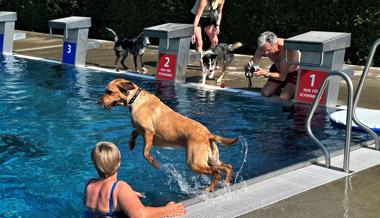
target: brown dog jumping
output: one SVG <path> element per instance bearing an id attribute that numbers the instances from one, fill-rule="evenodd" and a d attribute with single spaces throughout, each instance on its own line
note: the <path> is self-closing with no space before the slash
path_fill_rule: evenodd
<path id="1" fill-rule="evenodd" d="M 232 173 L 232 165 L 223 163 L 219 159 L 219 152 L 215 141 L 226 145 L 230 145 L 236 142 L 238 138 L 231 139 L 213 135 L 205 126 L 174 111 L 162 102 L 154 95 L 140 88 L 132 82 L 122 79 L 115 79 L 108 84 L 104 94 L 99 101 L 104 107 L 109 108 L 119 105 L 129 106 L 131 114 L 131 121 L 135 130 L 132 131 L 129 143 L 129 149 L 133 149 L 135 145 L 135 141 L 138 135 L 142 135 L 145 143 L 144 148 L 144 156 L 152 166 L 159 168 L 158 162 L 151 156 L 150 151 L 153 146 L 181 146 L 186 148 L 187 156 L 187 164 L 194 172 L 213 176 L 211 184 L 205 191 L 212 192 L 218 181 L 222 171 L 226 172 L 225 183 L 230 184 Z"/>

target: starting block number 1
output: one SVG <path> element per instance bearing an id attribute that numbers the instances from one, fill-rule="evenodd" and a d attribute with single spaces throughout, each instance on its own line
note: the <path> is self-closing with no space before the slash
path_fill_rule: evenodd
<path id="1" fill-rule="evenodd" d="M 328 75 L 327 72 L 322 71 L 308 70 L 302 69 L 299 75 L 299 80 L 297 84 L 296 101 L 301 102 L 312 103 L 315 97 L 318 93 L 318 89 L 319 89 L 324 79 Z M 324 105 L 326 102 L 326 90 L 323 94 L 319 103 L 320 105 Z"/>
<path id="2" fill-rule="evenodd" d="M 76 47 L 76 43 L 66 42 L 65 41 L 63 45 L 62 56 L 62 63 L 69 64 L 75 65 Z"/>

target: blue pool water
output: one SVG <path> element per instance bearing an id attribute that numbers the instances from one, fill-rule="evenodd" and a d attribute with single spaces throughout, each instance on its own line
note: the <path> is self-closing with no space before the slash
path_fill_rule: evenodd
<path id="1" fill-rule="evenodd" d="M 245 145 L 239 142 L 233 147 L 220 147 L 221 160 L 234 166 L 234 180 L 238 169 L 242 168 L 236 181 L 248 179 L 321 155 L 318 149 L 307 136 L 304 127 L 307 107 L 296 106 L 273 99 L 245 97 L 221 91 L 206 91 L 177 85 L 173 87 L 161 85 L 152 80 L 145 80 L 86 69 L 81 69 L 44 62 L 8 57 L 0 57 L 0 109 L 1 113 L 0 134 L 0 217 L 79 217 L 84 210 L 82 203 L 84 185 L 89 179 L 97 176 L 90 159 L 91 148 L 99 141 L 111 141 L 118 145 L 122 154 L 122 162 L 119 177 L 129 183 L 136 191 L 143 192 L 146 196 L 144 203 L 150 205 L 162 205 L 171 200 L 179 201 L 199 195 L 210 182 L 208 176 L 201 176 L 190 171 L 185 163 L 185 150 L 178 148 L 172 149 L 154 148 L 152 154 L 161 163 L 161 170 L 154 169 L 142 156 L 142 138 L 138 138 L 136 148 L 131 152 L 127 148 L 131 128 L 129 110 L 124 107 L 116 107 L 111 110 L 105 110 L 96 104 L 107 83 L 115 78 L 123 77 L 131 80 L 143 88 L 157 95 L 174 110 L 202 123 L 214 133 L 227 137 L 239 137 L 247 142 L 248 151 L 246 161 L 242 167 L 245 156 Z M 342 129 L 332 127 L 325 112 L 318 111 L 313 122 L 313 129 L 317 137 L 329 146 L 330 151 L 343 148 L 344 133 Z M 353 132 L 353 142 L 365 141 L 365 133 Z"/>

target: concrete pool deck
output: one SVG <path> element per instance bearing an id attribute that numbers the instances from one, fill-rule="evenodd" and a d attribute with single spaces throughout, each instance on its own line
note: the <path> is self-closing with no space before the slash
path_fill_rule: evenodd
<path id="1" fill-rule="evenodd" d="M 356 154 L 363 149 L 356 150 L 351 153 L 350 170 L 354 171 L 351 175 L 314 165 L 292 171 L 289 175 L 283 174 L 266 180 L 262 183 L 258 182 L 240 190 L 240 195 L 234 196 L 219 195 L 214 202 L 206 201 L 188 207 L 188 217 L 233 217 L 241 215 L 243 217 L 377 217 L 380 212 L 380 183 L 380 161 L 379 152 L 363 148 L 365 153 L 370 152 L 371 158 L 361 156 L 361 152 L 356 158 Z M 58 37 L 51 37 L 47 34 L 26 32 L 26 38 L 14 42 L 14 53 L 59 61 L 61 59 L 62 39 Z M 252 91 L 259 91 L 267 79 L 255 78 L 253 82 L 253 89 L 247 89 L 247 81 L 241 69 L 244 64 L 248 62 L 251 56 L 243 55 L 236 55 L 235 62 L 225 80 L 226 87 Z M 363 89 L 362 95 L 359 102 L 359 107 L 375 109 L 380 109 L 380 68 L 371 68 Z M 113 42 L 100 40 L 100 47 L 88 50 L 86 61 L 86 65 L 114 69 L 114 63 Z M 350 195 L 348 199 L 341 199 L 336 202 L 329 200 L 329 192 L 332 184 L 337 184 L 338 188 L 336 195 L 346 196 L 347 183 L 341 181 L 352 178 L 371 182 L 371 186 L 367 186 L 366 182 L 353 186 L 347 188 L 357 190 Z M 148 74 L 154 75 L 157 56 L 157 49 L 153 47 L 145 52 L 144 56 L 145 64 L 148 69 Z M 191 63 L 188 67 L 188 71 L 186 80 L 190 86 L 200 82 L 201 76 L 199 64 Z M 339 97 L 339 103 L 345 105 L 346 87 L 342 82 Z M 360 78 L 363 66 L 355 66 L 354 87 Z M 332 160 L 333 166 L 341 167 L 339 156 Z M 357 209 L 355 198 L 361 198 L 360 205 L 366 205 L 361 209 Z M 133 67 L 132 57 L 128 57 L 126 62 L 128 67 Z M 269 67 L 269 61 L 263 58 L 261 65 Z M 371 161 L 365 168 L 359 166 L 366 161 Z M 215 81 L 207 81 L 211 88 L 215 85 Z M 296 174 L 301 177 L 306 180 L 293 179 Z M 361 192 L 368 193 L 363 197 L 357 197 Z M 350 216 L 346 216 L 346 210 L 348 210 Z M 361 170 L 369 167 L 374 167 L 367 170 Z M 325 196 L 319 193 L 327 193 Z M 342 207 L 337 208 L 337 204 Z M 235 208 L 243 208 L 238 210 Z"/>

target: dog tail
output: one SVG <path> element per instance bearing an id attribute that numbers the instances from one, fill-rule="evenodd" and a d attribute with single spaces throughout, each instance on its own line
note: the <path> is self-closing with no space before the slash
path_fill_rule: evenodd
<path id="1" fill-rule="evenodd" d="M 114 36 L 114 41 L 117 42 L 118 41 L 118 37 L 115 31 L 109 28 L 105 27 L 105 29 L 112 33 Z"/>
<path id="2" fill-rule="evenodd" d="M 240 139 L 238 138 L 226 138 L 216 135 L 211 135 L 210 140 L 221 143 L 222 144 L 227 145 L 231 145 L 238 141 Z"/>
<path id="3" fill-rule="evenodd" d="M 234 50 L 239 48 L 243 46 L 243 44 L 239 42 L 235 42 L 237 43 L 231 44 L 228 46 L 229 51 L 234 51 Z"/>

